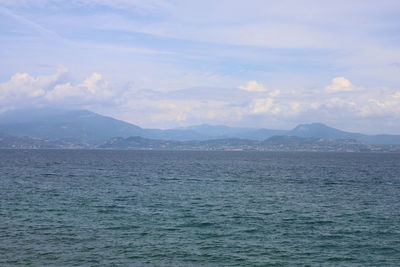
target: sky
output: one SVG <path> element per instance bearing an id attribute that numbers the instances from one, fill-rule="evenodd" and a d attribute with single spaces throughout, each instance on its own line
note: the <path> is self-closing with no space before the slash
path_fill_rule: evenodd
<path id="1" fill-rule="evenodd" d="M 400 1 L 377 0 L 332 1 L 204 0 L 200 1 L 182 0 L 86 0 L 0 0 L 0 113 L 13 109 L 43 107 L 55 107 L 69 109 L 86 109 L 133 123 L 146 128 L 171 128 L 202 124 L 221 124 L 238 127 L 258 127 L 276 129 L 290 129 L 301 123 L 320 122 L 343 130 L 373 134 L 382 133 L 400 134 Z"/>

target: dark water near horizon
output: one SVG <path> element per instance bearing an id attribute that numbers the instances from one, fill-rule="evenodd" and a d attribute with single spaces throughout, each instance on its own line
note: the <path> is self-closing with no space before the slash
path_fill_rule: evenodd
<path id="1" fill-rule="evenodd" d="M 201 266 L 400 266 L 400 154 L 234 152 L 116 151 L 22 150 L 0 150 L 0 266 Z"/>

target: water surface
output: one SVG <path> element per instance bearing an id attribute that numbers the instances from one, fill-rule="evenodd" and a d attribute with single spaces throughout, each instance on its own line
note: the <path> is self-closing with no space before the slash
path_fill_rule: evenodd
<path id="1" fill-rule="evenodd" d="M 81 265 L 88 266 L 106 265 L 121 266 L 250 266 L 314 265 L 321 266 L 397 266 L 400 262 L 400 154 L 234 152 L 140 151 L 0 150 L 0 265 L 49 266 Z"/>

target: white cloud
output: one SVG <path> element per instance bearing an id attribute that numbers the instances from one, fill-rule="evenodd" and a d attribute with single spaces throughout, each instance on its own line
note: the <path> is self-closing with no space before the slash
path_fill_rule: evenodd
<path id="1" fill-rule="evenodd" d="M 11 77 L 9 81 L 0 84 L 0 104 L 4 110 L 12 108 L 18 108 L 24 106 L 47 105 L 56 105 L 60 104 L 64 105 L 73 104 L 77 106 L 84 104 L 96 103 L 100 103 L 109 101 L 113 101 L 116 94 L 111 90 L 108 82 L 104 81 L 100 74 L 94 73 L 80 83 L 75 84 L 71 82 L 65 82 L 64 74 L 68 72 L 67 68 L 63 66 L 59 66 L 56 73 L 51 75 L 43 75 L 35 77 L 27 73 L 17 73 Z"/>
<path id="2" fill-rule="evenodd" d="M 17 73 L 13 75 L 9 81 L 0 84 L 0 103 L 4 105 L 13 105 L 17 104 L 22 101 L 27 101 L 39 98 L 45 96 L 47 92 L 53 84 L 57 83 L 68 70 L 63 66 L 59 66 L 56 73 L 52 75 L 47 75 L 35 77 L 32 76 L 27 73 Z"/>
<path id="3" fill-rule="evenodd" d="M 337 77 L 333 79 L 331 84 L 329 86 L 325 87 L 325 91 L 330 92 L 336 92 L 355 91 L 360 90 L 363 88 L 354 86 L 349 80 L 343 77 Z"/>
<path id="4" fill-rule="evenodd" d="M 251 92 L 263 92 L 269 90 L 263 86 L 263 84 L 256 82 L 258 81 L 252 80 L 250 82 L 249 80 L 246 86 L 238 86 L 239 89 Z"/>
<path id="5" fill-rule="evenodd" d="M 361 116 L 365 116 L 366 117 L 370 116 L 385 115 L 389 115 L 389 114 L 397 116 L 400 114 L 400 100 L 398 99 L 378 99 L 370 98 L 372 99 L 368 99 L 367 103 L 366 103 L 360 107 L 358 114 Z"/>
<path id="6" fill-rule="evenodd" d="M 294 95 L 291 90 L 280 89 L 257 94 L 248 93 L 241 90 L 233 90 L 229 88 L 202 87 L 166 92 L 154 90 L 132 90 L 128 87 L 119 87 L 108 83 L 100 73 L 94 73 L 79 81 L 69 80 L 64 67 L 60 67 L 56 73 L 51 75 L 33 76 L 27 73 L 17 73 L 11 77 L 9 81 L 0 84 L 0 112 L 10 109 L 31 106 L 56 106 L 72 108 L 86 108 L 132 122 L 144 127 L 160 127 L 165 128 L 205 123 L 216 124 L 227 124 L 239 126 L 266 127 L 277 127 L 272 123 L 298 123 L 304 120 L 328 123 L 337 121 L 352 122 L 371 120 L 378 117 L 385 118 L 382 123 L 391 122 L 394 129 L 400 113 L 400 91 L 396 88 L 381 87 L 377 88 L 365 88 L 362 93 L 331 94 L 337 92 L 347 91 L 354 87 L 349 81 L 343 78 L 337 78 L 331 83 L 341 89 L 329 90 L 298 90 Z M 256 87 L 261 85 L 256 82 L 243 86 L 247 89 Z"/>
<path id="7" fill-rule="evenodd" d="M 46 98 L 50 100 L 51 100 L 59 98 L 63 98 L 67 95 L 69 95 L 74 94 L 78 96 L 80 95 L 79 92 L 74 91 L 74 87 L 68 81 L 68 83 L 56 85 L 53 90 L 49 91 L 46 95 Z"/>
<path id="8" fill-rule="evenodd" d="M 255 114 L 264 113 L 270 111 L 274 104 L 274 102 L 272 98 L 259 98 L 253 100 L 250 106 L 251 110 L 251 112 Z"/>
<path id="9" fill-rule="evenodd" d="M 276 90 L 270 93 L 269 94 L 270 97 L 275 97 L 279 95 L 280 95 L 281 91 L 280 93 L 280 90 Z"/>
<path id="10" fill-rule="evenodd" d="M 36 79 L 28 74 L 26 73 L 17 73 L 12 76 L 10 81 L 2 84 L 0 86 L 2 94 L 10 97 L 37 97 L 45 93 L 41 82 L 38 78 Z"/>
<path id="11" fill-rule="evenodd" d="M 55 86 L 51 90 L 46 93 L 46 98 L 51 101 L 66 101 L 71 98 L 78 103 L 87 102 L 101 101 L 112 100 L 115 95 L 109 88 L 109 83 L 103 80 L 102 75 L 98 73 L 94 73 L 88 77 L 81 83 L 74 85 L 69 82 L 64 84 L 59 84 Z"/>

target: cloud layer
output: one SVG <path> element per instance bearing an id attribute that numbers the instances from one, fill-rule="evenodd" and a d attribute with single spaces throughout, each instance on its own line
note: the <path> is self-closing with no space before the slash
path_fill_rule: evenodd
<path id="1" fill-rule="evenodd" d="M 70 74 L 65 67 L 60 66 L 53 75 L 42 75 L 35 77 L 27 73 L 16 73 L 7 81 L 0 84 L 0 105 L 3 111 L 30 106 L 52 106 L 70 108 L 88 108 L 101 113 L 112 115 L 139 125 L 147 127 L 162 127 L 167 128 L 204 123 L 275 128 L 289 128 L 298 123 L 320 121 L 351 130 L 361 129 L 366 132 L 373 122 L 374 128 L 394 132 L 399 131 L 400 127 L 397 123 L 400 113 L 400 90 L 391 88 L 363 88 L 363 95 L 357 94 L 361 87 L 356 87 L 347 79 L 343 77 L 334 78 L 330 84 L 324 88 L 319 89 L 298 91 L 294 90 L 265 90 L 263 85 L 255 81 L 248 82 L 247 86 L 261 86 L 262 90 L 246 90 L 234 88 L 214 88 L 204 87 L 165 92 L 147 89 L 139 89 L 125 85 L 121 87 L 115 86 L 104 80 L 101 74 L 94 73 L 80 81 L 67 81 Z M 351 124 L 344 124 L 347 120 Z"/>
<path id="2" fill-rule="evenodd" d="M 274 128 L 290 128 L 298 123 L 318 121 L 349 130 L 369 132 L 378 131 L 400 133 L 399 111 L 400 51 L 398 44 L 400 23 L 397 14 L 400 9 L 400 2 L 395 0 L 379 1 L 366 0 L 346 1 L 271 1 L 253 0 L 246 2 L 237 0 L 225 1 L 161 1 L 95 0 L 91 1 L 71 0 L 52 1 L 0 0 L 0 23 L 2 27 L 0 38 L 0 57 L 4 68 L 0 68 L 0 111 L 27 106 L 49 105 L 73 108 L 87 108 L 148 127 L 170 127 L 202 123 L 211 123 Z"/>
<path id="3" fill-rule="evenodd" d="M 60 66 L 54 75 L 45 75 L 34 77 L 27 73 L 17 73 L 12 76 L 9 81 L 0 84 L 0 103 L 3 110 L 16 108 L 20 108 L 26 106 L 51 105 L 59 105 L 69 107 L 80 107 L 86 104 L 100 104 L 104 101 L 108 101 L 114 97 L 114 93 L 109 88 L 108 82 L 104 81 L 99 73 L 94 73 L 79 83 L 73 83 L 70 81 L 66 81 L 68 70 L 65 66 Z"/>
<path id="4" fill-rule="evenodd" d="M 269 90 L 263 86 L 263 84 L 256 82 L 258 81 L 251 80 L 250 82 L 249 80 L 246 86 L 238 86 L 238 88 L 246 91 L 253 92 L 263 92 Z"/>
<path id="5" fill-rule="evenodd" d="M 363 88 L 354 86 L 350 81 L 343 77 L 338 77 L 333 79 L 331 84 L 329 86 L 325 87 L 325 90 L 329 92 L 339 92 L 352 91 L 363 90 L 361 89 Z"/>

